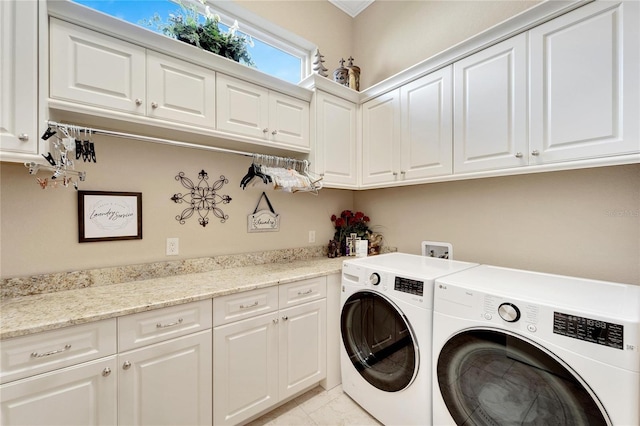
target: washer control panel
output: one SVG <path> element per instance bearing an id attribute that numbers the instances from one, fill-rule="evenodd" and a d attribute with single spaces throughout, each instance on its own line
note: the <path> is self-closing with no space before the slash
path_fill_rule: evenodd
<path id="1" fill-rule="evenodd" d="M 394 284 L 394 290 L 419 296 L 423 296 L 424 292 L 424 281 L 415 280 L 407 278 L 396 276 Z"/>

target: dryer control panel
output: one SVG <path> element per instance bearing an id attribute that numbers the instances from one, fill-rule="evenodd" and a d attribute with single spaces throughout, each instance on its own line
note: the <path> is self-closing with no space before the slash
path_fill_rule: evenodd
<path id="1" fill-rule="evenodd" d="M 422 296 L 424 292 L 424 281 L 422 281 L 396 276 L 394 284 L 394 290 L 402 292 Z"/>

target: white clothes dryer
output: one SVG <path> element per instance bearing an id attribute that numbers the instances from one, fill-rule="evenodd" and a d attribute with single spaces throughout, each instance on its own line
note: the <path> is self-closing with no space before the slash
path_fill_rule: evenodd
<path id="1" fill-rule="evenodd" d="M 434 425 L 634 425 L 640 425 L 640 286 L 636 286 L 509 269 L 484 265 L 436 280 L 434 294 L 433 375 L 433 413 Z"/>
<path id="2" fill-rule="evenodd" d="M 396 253 L 343 261 L 341 303 L 341 366 L 343 391 L 384 425 L 427 425 L 431 423 L 431 346 L 433 286 L 436 278 L 472 267 L 477 264 Z"/>

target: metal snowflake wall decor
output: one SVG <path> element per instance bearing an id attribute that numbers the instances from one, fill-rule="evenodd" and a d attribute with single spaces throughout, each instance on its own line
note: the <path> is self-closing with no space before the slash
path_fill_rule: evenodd
<path id="1" fill-rule="evenodd" d="M 220 190 L 224 184 L 228 183 L 228 179 L 221 175 L 219 179 L 210 186 L 208 180 L 208 175 L 203 169 L 198 175 L 199 180 L 197 185 L 190 179 L 185 177 L 184 172 L 179 172 L 175 179 L 179 181 L 189 192 L 183 194 L 177 193 L 170 198 L 176 203 L 182 203 L 183 201 L 189 203 L 189 207 L 183 210 L 181 214 L 175 217 L 180 224 L 184 224 L 186 219 L 190 218 L 196 211 L 200 217 L 198 220 L 200 225 L 204 227 L 208 224 L 209 220 L 207 216 L 211 211 L 223 224 L 229 217 L 218 206 L 218 204 L 227 204 L 232 200 L 230 196 L 217 194 L 216 191 Z"/>

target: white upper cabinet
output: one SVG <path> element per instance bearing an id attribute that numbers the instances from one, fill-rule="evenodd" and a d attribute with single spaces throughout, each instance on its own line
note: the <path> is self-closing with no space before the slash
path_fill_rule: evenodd
<path id="1" fill-rule="evenodd" d="M 314 99 L 315 117 L 315 143 L 312 148 L 311 161 L 311 168 L 323 178 L 323 185 L 338 188 L 355 188 L 357 183 L 356 141 L 357 131 L 357 105 L 352 102 L 322 91 L 318 90 Z"/>
<path id="2" fill-rule="evenodd" d="M 401 179 L 410 180 L 452 174 L 452 66 L 444 68 L 401 87 L 402 136 L 401 141 Z"/>
<path id="3" fill-rule="evenodd" d="M 523 33 L 458 61 L 454 65 L 454 172 L 459 173 L 515 167 L 527 164 L 527 53 L 526 34 Z"/>
<path id="4" fill-rule="evenodd" d="M 639 128 L 640 118 L 640 94 L 639 3 L 635 1 L 623 2 L 595 2 L 530 30 L 530 150 L 534 154 L 532 164 L 546 163 L 640 152 Z"/>
<path id="5" fill-rule="evenodd" d="M 362 135 L 363 139 L 362 150 L 362 185 L 396 182 L 398 178 L 398 173 L 400 166 L 400 157 L 399 144 L 401 132 L 400 101 L 400 90 L 396 89 L 364 103 L 362 107 Z"/>
<path id="6" fill-rule="evenodd" d="M 5 0 L 0 2 L 0 159 L 4 160 L 10 157 L 25 154 L 38 154 L 38 31 L 38 1 Z"/>
<path id="7" fill-rule="evenodd" d="M 62 21 L 51 18 L 50 23 L 50 98 L 69 101 L 136 114 L 145 114 L 146 110 L 145 86 L 146 80 L 145 49 L 135 45 Z"/>
<path id="8" fill-rule="evenodd" d="M 263 87 L 219 73 L 217 77 L 217 124 L 218 130 L 241 134 L 258 139 L 296 147 L 309 148 L 309 103 L 277 92 L 271 91 Z"/>
<path id="9" fill-rule="evenodd" d="M 415 182 L 427 178 L 452 174 L 452 90 L 451 65 L 425 76 L 363 104 L 362 114 L 363 136 L 363 185 L 389 183 Z"/>
<path id="10" fill-rule="evenodd" d="M 215 73 L 204 68 L 164 55 L 151 51 L 147 51 L 147 91 L 148 107 L 147 112 L 150 117 L 182 122 L 199 126 L 210 127 L 215 126 Z"/>

